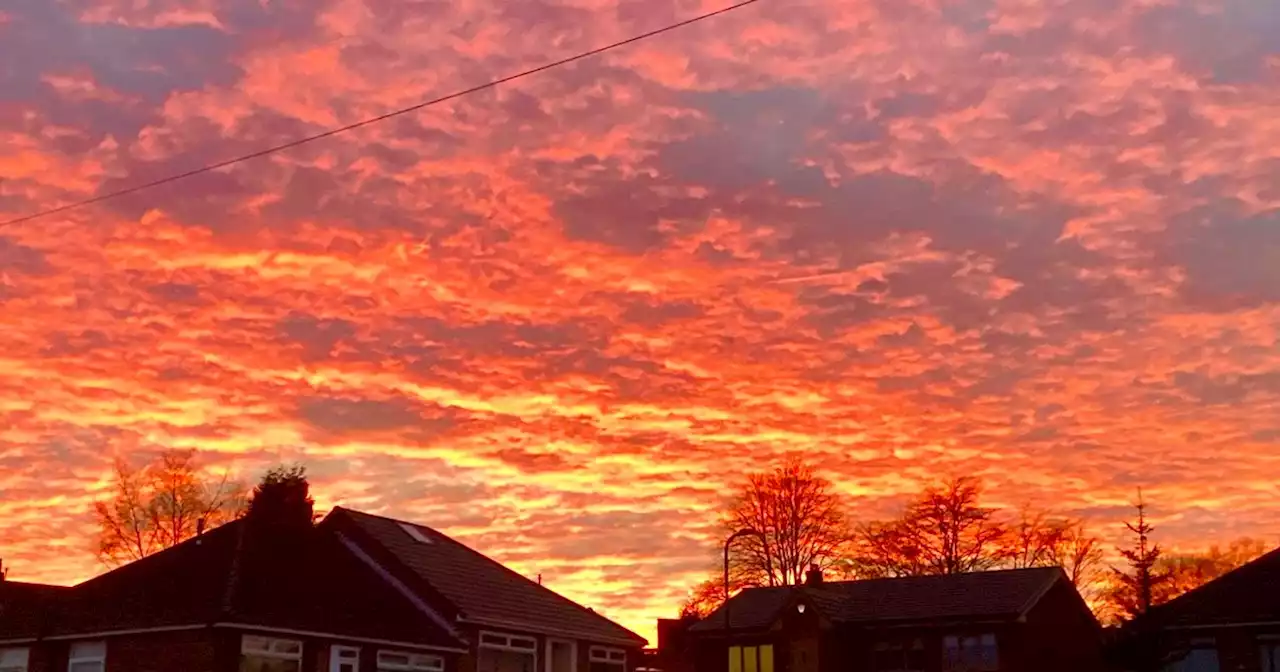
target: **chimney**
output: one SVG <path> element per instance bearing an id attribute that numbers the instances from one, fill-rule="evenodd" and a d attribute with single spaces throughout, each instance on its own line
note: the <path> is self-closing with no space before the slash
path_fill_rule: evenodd
<path id="1" fill-rule="evenodd" d="M 806 575 L 806 585 L 819 585 L 823 583 L 824 579 L 822 570 L 818 564 L 812 563 Z"/>
<path id="2" fill-rule="evenodd" d="M 196 522 L 196 536 L 198 537 L 203 535 L 205 528 L 205 519 L 201 516 Z"/>

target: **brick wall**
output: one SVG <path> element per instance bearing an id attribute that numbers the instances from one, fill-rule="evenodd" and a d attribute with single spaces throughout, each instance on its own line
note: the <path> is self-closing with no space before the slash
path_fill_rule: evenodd
<path id="1" fill-rule="evenodd" d="M 220 672 L 215 669 L 215 649 L 213 633 L 206 629 L 196 630 L 119 636 L 96 640 L 91 638 L 84 641 L 106 641 L 106 672 L 173 672 L 179 670 L 186 672 Z M 59 640 L 41 642 L 31 646 L 30 672 L 66 672 L 68 665 L 68 655 L 72 642 Z"/>
<path id="2" fill-rule="evenodd" d="M 202 628 L 195 630 L 116 636 L 98 640 L 89 637 L 85 641 L 106 641 L 106 672 L 238 672 L 242 633 L 234 630 Z M 376 672 L 377 651 L 382 650 L 417 650 L 411 648 L 314 637 L 258 633 L 263 635 L 303 641 L 302 672 L 329 672 L 330 653 L 334 644 L 356 647 L 360 650 L 360 672 Z M 31 646 L 29 672 L 66 672 L 71 641 L 44 641 Z M 437 653 L 445 658 L 446 671 L 459 672 L 459 655 L 454 653 Z"/>
<path id="3" fill-rule="evenodd" d="M 1103 648 L 1102 631 L 1083 600 L 1068 581 L 1060 581 L 1044 595 L 1028 615 L 1024 640 L 1021 644 L 1022 669 L 1047 672 L 1093 672 L 1107 669 Z"/>

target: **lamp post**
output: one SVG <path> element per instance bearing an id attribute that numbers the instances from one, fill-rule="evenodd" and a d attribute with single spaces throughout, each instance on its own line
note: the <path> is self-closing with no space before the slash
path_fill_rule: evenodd
<path id="1" fill-rule="evenodd" d="M 748 536 L 754 536 L 759 537 L 763 543 L 766 538 L 759 532 L 751 528 L 743 528 L 731 534 L 725 542 L 723 547 L 724 559 L 724 587 L 725 599 L 724 608 L 726 641 L 731 633 L 731 615 L 729 574 L 729 553 L 732 542 L 741 537 Z"/>

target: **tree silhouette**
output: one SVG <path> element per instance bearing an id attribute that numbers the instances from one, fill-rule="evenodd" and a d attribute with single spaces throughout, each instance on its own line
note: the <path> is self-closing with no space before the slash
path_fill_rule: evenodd
<path id="1" fill-rule="evenodd" d="M 791 460 L 774 471 L 750 474 L 721 517 L 721 529 L 726 538 L 736 530 L 748 528 L 758 531 L 762 536 L 745 536 L 736 540 L 731 551 L 731 582 L 743 585 L 794 585 L 803 582 L 811 566 L 831 568 L 843 555 L 851 539 L 850 531 L 844 509 L 830 482 L 799 461 Z"/>
<path id="2" fill-rule="evenodd" d="M 901 518 L 891 521 L 871 524 L 863 528 L 860 543 L 860 557 L 856 563 L 870 575 L 889 576 L 910 576 L 924 574 L 952 574 L 993 569 L 1007 562 L 1012 552 L 1008 544 L 1009 531 L 998 515 L 998 509 L 980 506 L 982 486 L 978 478 L 959 477 L 940 484 L 932 485 L 907 506 Z"/>
<path id="3" fill-rule="evenodd" d="M 1156 573 L 1166 578 L 1153 594 L 1153 603 L 1159 604 L 1207 583 L 1255 559 L 1270 550 L 1267 544 L 1261 540 L 1246 537 L 1235 540 L 1225 547 L 1215 544 L 1202 553 L 1180 553 L 1176 555 L 1162 555 L 1155 564 Z"/>
<path id="4" fill-rule="evenodd" d="M 1111 567 L 1114 583 L 1110 598 L 1114 607 L 1121 616 L 1131 619 L 1146 613 L 1155 604 L 1156 590 L 1167 580 L 1168 575 L 1156 569 L 1162 554 L 1162 548 L 1150 540 L 1154 528 L 1147 520 L 1146 511 L 1147 507 L 1139 490 L 1138 499 L 1134 506 L 1136 510 L 1136 520 L 1125 522 L 1125 526 L 1134 538 L 1131 547 L 1117 549 L 1128 565 L 1127 569 Z"/>
<path id="5" fill-rule="evenodd" d="M 1008 548 L 1007 566 L 1014 568 L 1056 566 L 1061 567 L 1075 586 L 1087 599 L 1100 578 L 1104 555 L 1101 539 L 1090 533 L 1082 521 L 1068 517 L 1056 516 L 1047 512 L 1024 508 L 1020 513 L 1018 520 L 1010 529 L 1007 540 Z"/>
<path id="6" fill-rule="evenodd" d="M 310 528 L 315 518 L 314 505 L 304 467 L 300 465 L 274 467 L 269 470 L 254 489 L 248 508 L 247 519 L 255 528 L 277 530 L 293 530 Z"/>
<path id="7" fill-rule="evenodd" d="M 93 512 L 98 527 L 96 553 L 105 564 L 117 565 L 136 560 L 179 543 L 194 536 L 201 525 L 213 527 L 237 518 L 244 510 L 244 487 L 227 472 L 213 475 L 200 465 L 195 451 L 172 450 L 161 454 L 151 463 L 139 468 L 120 457 L 114 462 L 112 476 L 112 493 L 109 498 L 94 503 Z"/>
<path id="8" fill-rule="evenodd" d="M 708 616 L 723 603 L 724 593 L 724 588 L 719 580 L 709 579 L 700 583 L 692 590 L 682 606 L 680 612 L 680 619 L 700 619 Z"/>
<path id="9" fill-rule="evenodd" d="M 1046 564 L 1062 567 L 1073 584 L 1086 600 L 1093 600 L 1098 594 L 1098 586 L 1103 574 L 1105 556 L 1101 539 L 1089 532 L 1083 522 L 1076 520 L 1067 520 L 1049 547 Z"/>

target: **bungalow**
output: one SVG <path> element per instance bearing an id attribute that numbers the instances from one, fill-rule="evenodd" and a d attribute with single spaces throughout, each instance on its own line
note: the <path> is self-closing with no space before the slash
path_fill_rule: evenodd
<path id="1" fill-rule="evenodd" d="M 257 534 L 248 520 L 234 522 L 68 589 L 11 582 L 0 583 L 0 672 L 457 672 L 632 672 L 646 640 L 612 621 L 532 581 L 429 527 L 336 507 L 320 524 L 287 533 Z"/>
<path id="2" fill-rule="evenodd" d="M 1151 610 L 1135 624 L 1137 632 L 1149 637 L 1152 645 L 1143 649 L 1156 651 L 1157 664 L 1172 672 L 1280 672 L 1280 548 Z"/>
<path id="3" fill-rule="evenodd" d="M 679 638 L 683 651 L 658 654 L 672 670 L 715 672 L 1087 672 L 1104 669 L 1100 627 L 1089 608 L 1061 569 L 1055 567 L 937 576 L 826 582 L 818 569 L 812 570 L 805 585 L 745 589 Z"/>

